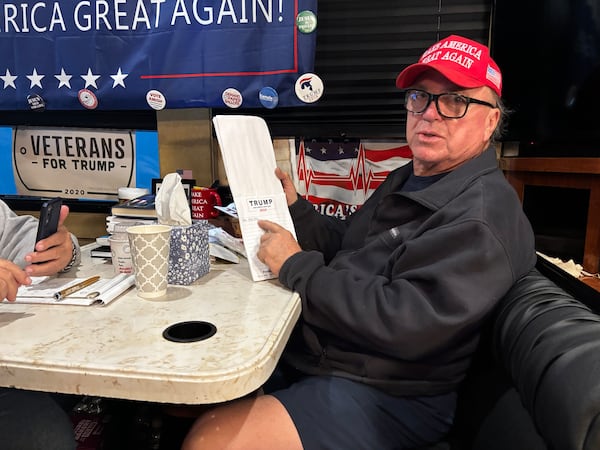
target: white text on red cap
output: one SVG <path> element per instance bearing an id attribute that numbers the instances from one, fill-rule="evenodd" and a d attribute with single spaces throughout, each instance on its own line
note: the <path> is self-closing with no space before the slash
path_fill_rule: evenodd
<path id="1" fill-rule="evenodd" d="M 426 62 L 425 59 L 429 54 L 436 51 L 440 49 L 448 48 L 460 51 L 466 53 L 471 56 L 479 60 L 481 59 L 482 50 L 480 47 L 471 45 L 463 42 L 451 40 L 453 41 L 449 41 L 439 42 L 433 45 L 423 54 L 421 58 L 421 62 Z M 428 59 L 428 61 L 434 60 L 438 58 Z"/>
<path id="2" fill-rule="evenodd" d="M 474 60 L 466 56 L 461 55 L 457 52 L 446 51 L 440 58 L 442 51 L 439 51 L 429 55 L 421 61 L 426 64 L 439 59 L 444 60 L 448 60 L 458 64 L 466 68 L 466 69 L 470 69 L 474 61 Z"/>

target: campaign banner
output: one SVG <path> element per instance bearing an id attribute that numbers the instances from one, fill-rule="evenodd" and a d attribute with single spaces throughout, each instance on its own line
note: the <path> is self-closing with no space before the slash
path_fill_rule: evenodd
<path id="1" fill-rule="evenodd" d="M 159 178 L 158 155 L 158 140 L 156 132 L 129 130 L 123 130 L 29 127 L 17 127 L 11 130 L 3 128 L 0 136 L 4 167 L 12 166 L 12 174 L 7 172 L 0 183 L 0 194 L 30 196 L 71 198 L 101 200 L 116 200 L 118 187 L 150 187 L 152 178 Z"/>
<path id="2" fill-rule="evenodd" d="M 315 80 L 311 82 L 316 41 L 317 0 L 63 0 L 51 2 L 21 0 L 17 2 L 4 1 L 0 11 L 0 110 L 34 109 L 42 110 L 102 109 L 106 110 L 211 107 L 255 107 L 298 106 L 315 101 L 323 87 Z"/>
<path id="3" fill-rule="evenodd" d="M 411 161 L 413 154 L 405 141 L 345 139 L 299 139 L 296 143 L 296 160 L 295 165 L 297 190 L 302 197 L 313 203 L 316 210 L 325 215 L 334 216 L 343 219 L 360 208 L 377 187 L 382 183 L 391 171 Z"/>

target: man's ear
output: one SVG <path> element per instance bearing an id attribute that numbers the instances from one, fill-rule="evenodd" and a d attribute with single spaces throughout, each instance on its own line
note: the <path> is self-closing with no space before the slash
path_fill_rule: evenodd
<path id="1" fill-rule="evenodd" d="M 498 108 L 490 109 L 490 110 L 487 116 L 484 131 L 484 141 L 486 142 L 490 140 L 499 123 L 500 119 L 500 111 Z"/>

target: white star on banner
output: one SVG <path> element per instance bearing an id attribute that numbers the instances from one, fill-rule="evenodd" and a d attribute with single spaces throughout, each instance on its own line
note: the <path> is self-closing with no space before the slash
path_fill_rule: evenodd
<path id="1" fill-rule="evenodd" d="M 111 79 L 112 77 L 114 81 L 113 83 L 113 87 L 114 89 L 117 85 L 121 85 L 124 89 L 125 87 L 124 79 L 129 75 L 127 74 L 123 74 L 120 67 L 119 68 L 117 74 L 113 75 L 111 75 Z"/>
<path id="2" fill-rule="evenodd" d="M 39 75 L 36 68 L 34 68 L 33 71 L 32 75 L 26 75 L 27 78 L 31 81 L 30 85 L 30 89 L 34 87 L 34 86 L 38 86 L 42 88 L 41 80 L 46 76 L 44 75 Z"/>
<path id="3" fill-rule="evenodd" d="M 9 86 L 16 90 L 16 86 L 14 82 L 18 77 L 19 76 L 13 76 L 10 72 L 8 68 L 7 68 L 4 76 L 0 76 L 0 77 L 4 82 L 4 88 L 5 90 Z"/>
<path id="4" fill-rule="evenodd" d="M 96 80 L 100 78 L 100 75 L 94 75 L 90 68 L 88 68 L 88 71 L 86 75 L 81 75 L 81 78 L 85 80 L 85 88 L 86 88 L 90 86 L 95 87 L 93 88 L 98 89 L 96 82 Z"/>
<path id="5" fill-rule="evenodd" d="M 70 80 L 72 77 L 72 75 L 67 75 L 64 70 L 64 68 L 61 68 L 61 74 L 59 75 L 54 75 L 54 76 L 59 82 L 58 88 L 59 90 L 62 86 L 66 86 L 70 89 L 71 89 Z"/>

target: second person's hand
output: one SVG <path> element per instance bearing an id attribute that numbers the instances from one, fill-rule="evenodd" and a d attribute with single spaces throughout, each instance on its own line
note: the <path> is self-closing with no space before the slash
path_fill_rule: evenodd
<path id="1" fill-rule="evenodd" d="M 71 261 L 73 253 L 73 244 L 70 233 L 64 224 L 64 222 L 69 213 L 69 209 L 67 205 L 62 205 L 61 209 L 58 229 L 56 233 L 36 243 L 34 251 L 26 255 L 25 259 L 28 265 L 25 269 L 26 273 L 31 276 L 39 276 L 54 275 L 60 271 Z"/>
<path id="2" fill-rule="evenodd" d="M 7 260 L 0 260 L 0 301 L 6 299 L 10 301 L 15 301 L 18 288 L 22 285 L 29 285 L 31 282 L 31 278 L 17 265 Z"/>

